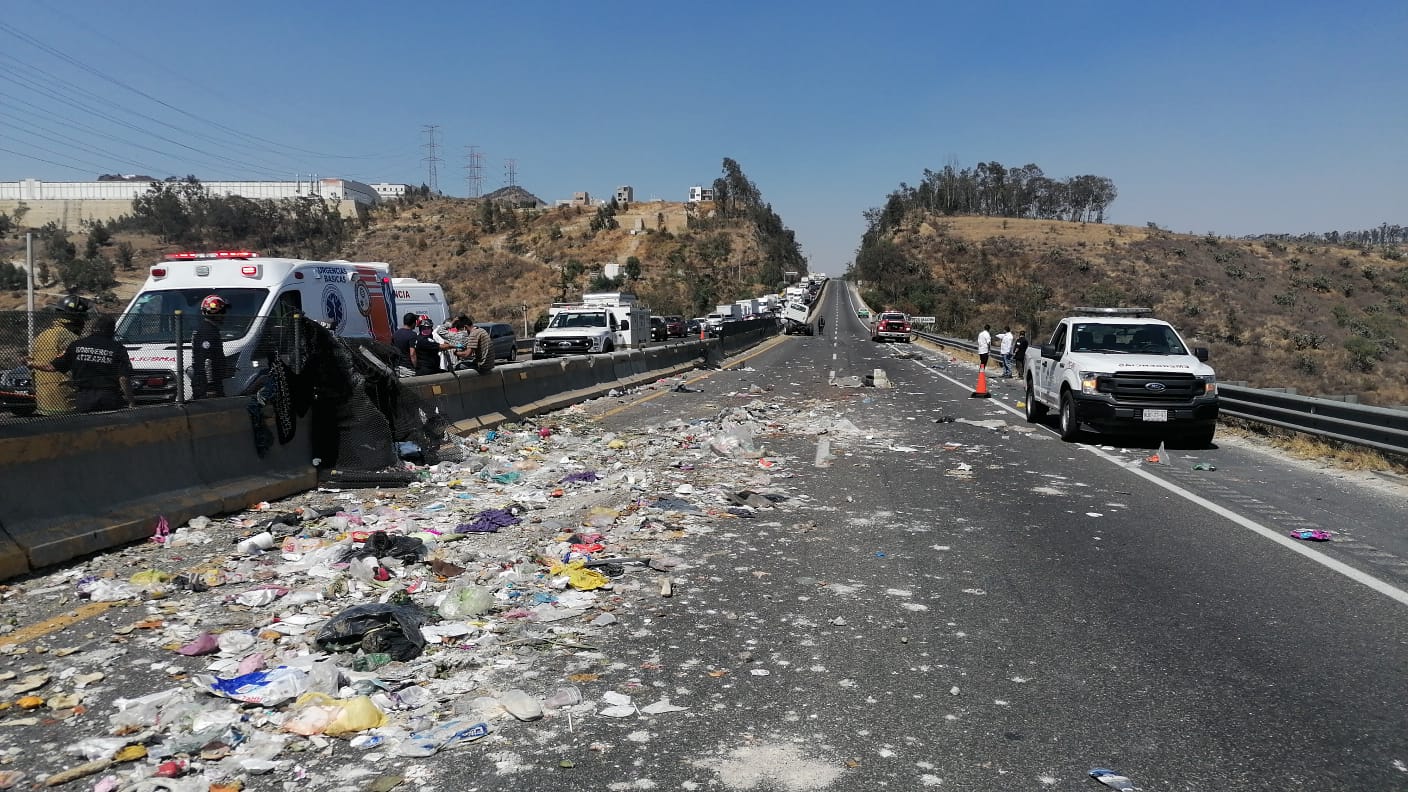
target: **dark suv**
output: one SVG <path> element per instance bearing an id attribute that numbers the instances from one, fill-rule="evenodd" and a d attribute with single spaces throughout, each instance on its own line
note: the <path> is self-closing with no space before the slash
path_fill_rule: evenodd
<path id="1" fill-rule="evenodd" d="M 493 352 L 494 358 L 512 362 L 516 359 L 517 351 L 517 338 L 512 326 L 506 323 L 479 322 L 474 324 L 489 333 Z"/>
<path id="2" fill-rule="evenodd" d="M 665 318 L 660 316 L 650 316 L 651 330 L 650 336 L 652 341 L 660 341 L 667 340 L 669 335 Z"/>

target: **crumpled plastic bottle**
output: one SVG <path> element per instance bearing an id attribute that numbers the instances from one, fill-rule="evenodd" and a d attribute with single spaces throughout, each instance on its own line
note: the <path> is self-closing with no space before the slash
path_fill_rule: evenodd
<path id="1" fill-rule="evenodd" d="M 396 753 L 401 756 L 412 757 L 428 757 L 453 744 L 478 740 L 490 733 L 490 726 L 484 722 L 470 724 L 466 721 L 456 720 L 440 724 L 423 731 L 413 733 L 401 741 L 396 748 Z"/>

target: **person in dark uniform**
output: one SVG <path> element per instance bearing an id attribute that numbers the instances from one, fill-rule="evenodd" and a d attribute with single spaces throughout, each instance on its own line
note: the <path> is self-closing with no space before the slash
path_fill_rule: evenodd
<path id="1" fill-rule="evenodd" d="M 192 393 L 194 399 L 224 397 L 224 380 L 231 374 L 226 370 L 226 362 L 220 328 L 229 309 L 229 302 L 218 295 L 212 294 L 203 299 L 200 306 L 202 321 L 192 336 Z"/>
<path id="2" fill-rule="evenodd" d="M 417 323 L 418 334 L 414 342 L 411 346 L 411 354 L 416 376 L 441 373 L 444 369 L 441 364 L 441 352 L 450 348 L 449 344 L 438 341 L 434 336 L 435 323 L 428 316 L 422 316 Z"/>
<path id="3" fill-rule="evenodd" d="M 418 335 L 416 328 L 419 316 L 414 313 L 406 313 L 403 317 L 403 326 L 394 331 L 391 340 L 392 347 L 396 350 L 398 357 L 393 363 L 397 366 L 410 368 L 412 364 L 410 350 Z"/>
<path id="4" fill-rule="evenodd" d="M 1025 368 L 1025 360 L 1029 342 L 1025 330 L 1020 330 L 1014 343 L 1013 356 L 1019 376 L 1024 376 Z"/>
<path id="5" fill-rule="evenodd" d="M 90 334 L 71 343 L 61 356 L 51 362 L 55 370 L 69 374 L 76 392 L 75 399 L 78 412 L 87 413 L 121 409 L 125 406 L 136 406 L 130 385 L 132 368 L 126 348 L 115 339 L 116 319 L 111 316 L 101 316 L 96 321 Z"/>

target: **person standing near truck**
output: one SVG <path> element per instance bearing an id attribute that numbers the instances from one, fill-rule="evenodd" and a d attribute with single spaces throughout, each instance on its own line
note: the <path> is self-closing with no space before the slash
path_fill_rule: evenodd
<path id="1" fill-rule="evenodd" d="M 73 413 L 76 409 L 73 387 L 68 375 L 53 367 L 53 361 L 63 355 L 69 346 L 77 340 L 88 315 L 89 303 L 74 294 L 63 298 L 57 308 L 58 316 L 53 324 L 35 337 L 31 355 L 24 360 L 33 373 L 36 407 L 36 414 L 43 416 L 59 416 Z"/>
<path id="2" fill-rule="evenodd" d="M 977 351 L 979 358 L 980 370 L 985 370 L 989 358 L 991 341 L 990 325 L 984 325 L 984 329 L 978 334 L 977 341 Z"/>
<path id="3" fill-rule="evenodd" d="M 221 329 L 229 309 L 229 302 L 217 294 L 210 294 L 202 300 L 200 306 L 202 321 L 192 335 L 192 399 L 225 397 L 224 381 L 230 374 L 223 348 Z"/>
<path id="4" fill-rule="evenodd" d="M 1014 337 L 1009 327 L 1004 327 L 1003 332 L 998 335 L 999 345 L 999 353 L 1003 368 L 1003 378 L 1012 378 L 1012 355 L 1014 343 Z"/>
<path id="5" fill-rule="evenodd" d="M 135 400 L 130 387 L 132 368 L 126 348 L 115 339 L 116 320 L 112 315 L 98 317 L 90 334 L 71 343 L 63 354 L 51 363 L 57 371 L 70 374 L 76 392 L 75 401 L 79 412 L 88 413 L 121 409 L 125 406 L 135 406 Z"/>

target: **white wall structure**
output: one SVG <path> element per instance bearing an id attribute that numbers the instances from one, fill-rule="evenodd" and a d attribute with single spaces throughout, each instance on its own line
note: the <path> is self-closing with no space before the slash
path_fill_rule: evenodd
<path id="1" fill-rule="evenodd" d="M 712 188 L 708 188 L 696 185 L 690 188 L 688 202 L 694 203 L 703 202 L 714 201 L 714 193 Z"/>
<path id="2" fill-rule="evenodd" d="M 376 183 L 369 186 L 383 199 L 392 198 L 401 198 L 412 188 L 408 184 L 388 183 Z"/>
<path id="3" fill-rule="evenodd" d="M 27 209 L 23 223 L 36 227 L 52 220 L 68 230 L 81 222 L 103 222 L 131 213 L 131 201 L 147 192 L 152 181 L 47 182 L 31 179 L 11 182 L 0 182 L 0 211 L 11 213 L 22 203 Z M 338 204 L 340 213 L 352 217 L 381 201 L 378 189 L 358 181 L 335 178 L 290 181 L 213 181 L 200 183 L 209 194 L 271 200 L 318 196 Z"/>

